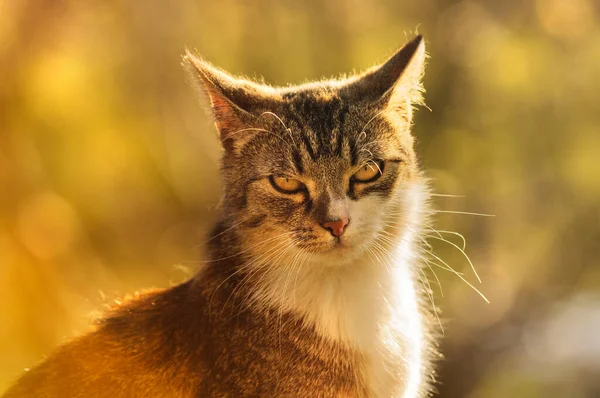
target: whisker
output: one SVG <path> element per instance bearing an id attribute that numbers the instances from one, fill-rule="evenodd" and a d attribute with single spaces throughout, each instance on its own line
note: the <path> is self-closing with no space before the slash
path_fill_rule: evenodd
<path id="1" fill-rule="evenodd" d="M 423 289 L 429 298 L 433 311 L 443 335 L 444 333 L 444 329 L 440 320 L 439 315 L 438 309 L 435 303 L 435 299 L 431 285 L 429 280 L 426 276 L 421 268 L 417 267 L 419 273 L 418 276 L 421 282 Z M 374 249 L 375 249 L 388 258 L 390 262 L 394 260 L 389 253 L 389 251 L 384 249 L 377 241 L 373 242 Z M 440 289 L 440 292 L 443 298 L 443 292 L 440 280 L 435 272 L 431 267 L 426 261 L 427 265 L 434 275 L 435 278 Z M 379 237 L 387 241 L 391 244 L 396 243 L 391 239 L 384 236 Z M 384 264 L 389 272 L 389 268 Z"/>
<path id="2" fill-rule="evenodd" d="M 280 353 L 281 357 L 281 330 L 283 327 L 282 321 L 283 309 L 283 303 L 287 289 L 288 283 L 291 276 L 295 267 L 296 260 L 300 252 L 293 257 L 291 264 L 287 269 L 288 273 L 287 271 L 286 281 L 284 285 L 283 293 L 281 297 L 279 312 L 279 317 L 278 321 L 279 325 L 279 337 Z"/>
<path id="3" fill-rule="evenodd" d="M 265 129 L 259 128 L 246 128 L 244 129 L 238 130 L 234 132 L 230 133 L 230 135 L 235 134 L 246 131 L 256 131 L 268 133 L 276 137 L 286 144 L 291 150 L 295 149 L 286 141 L 279 135 L 271 131 Z"/>
<path id="4" fill-rule="evenodd" d="M 247 220 L 241 220 L 230 227 L 213 236 L 207 240 L 200 244 L 195 247 L 197 247 L 205 244 L 222 235 L 230 231 L 236 227 L 244 223 Z"/>
<path id="5" fill-rule="evenodd" d="M 495 215 L 482 213 L 466 212 L 459 211 L 439 210 L 432 210 L 431 213 L 443 213 L 458 214 L 469 215 L 487 217 L 495 217 Z"/>
<path id="6" fill-rule="evenodd" d="M 296 289 L 298 277 L 300 271 L 307 256 L 307 255 L 301 248 L 299 251 L 300 258 L 299 256 L 298 265 L 298 269 L 297 269 L 294 281 L 293 292 L 293 305 L 295 308 L 296 302 Z"/>
<path id="7" fill-rule="evenodd" d="M 206 260 L 196 261 L 194 262 L 203 263 L 209 263 L 221 261 L 229 259 L 236 257 L 253 249 L 261 246 L 271 242 L 272 241 L 285 235 L 290 234 L 288 232 L 272 237 L 271 237 L 257 244 L 239 252 L 228 256 L 216 259 Z"/>
<path id="8" fill-rule="evenodd" d="M 464 198 L 466 197 L 465 195 L 461 195 L 443 194 L 439 194 L 429 193 L 429 196 L 438 197 L 458 198 Z"/>
<path id="9" fill-rule="evenodd" d="M 463 252 L 466 248 L 466 241 L 465 237 L 461 234 L 457 232 L 453 231 L 445 230 L 434 230 L 439 234 L 448 234 L 455 235 L 461 238 L 462 244 L 463 244 L 462 248 Z"/>
<path id="10" fill-rule="evenodd" d="M 437 307 L 435 303 L 435 299 L 429 282 L 423 271 L 419 268 L 420 273 L 418 276 L 424 286 L 425 291 L 430 300 L 431 305 L 439 326 L 443 336 L 445 334 L 444 329 L 440 320 Z"/>
<path id="11" fill-rule="evenodd" d="M 365 130 L 368 125 L 376 118 L 385 112 L 386 111 L 385 109 L 383 110 L 378 112 L 370 119 L 367 122 L 361 129 L 361 135 L 363 131 L 364 132 L 366 137 L 366 133 Z"/>
<path id="12" fill-rule="evenodd" d="M 445 242 L 449 244 L 458 250 L 464 257 L 468 262 L 472 270 L 479 282 L 480 283 L 482 283 L 481 279 L 478 274 L 474 266 L 469 257 L 459 246 L 454 243 L 443 238 L 441 238 L 431 235 L 426 235 L 426 237 L 428 237 L 439 240 Z"/>
<path id="13" fill-rule="evenodd" d="M 211 307 L 213 298 L 219 288 L 231 278 L 239 273 L 244 271 L 250 266 L 258 262 L 262 261 L 262 259 L 266 257 L 273 251 L 277 251 L 279 247 L 280 247 L 287 242 L 280 242 L 276 243 L 274 247 L 267 250 L 267 252 L 260 256 L 256 259 L 247 264 L 242 265 L 235 271 L 221 282 L 214 290 L 209 301 L 209 310 Z M 239 284 L 243 283 L 243 279 L 241 283 Z"/>
<path id="14" fill-rule="evenodd" d="M 438 264 L 434 262 L 431 262 L 431 264 L 437 266 L 442 269 L 452 273 L 456 275 L 465 283 L 470 287 L 483 298 L 485 302 L 489 304 L 491 302 L 485 297 L 486 296 L 482 293 L 474 286 L 463 277 L 461 273 L 456 271 L 445 262 L 439 258 L 439 257 L 434 254 L 430 252 L 428 252 L 429 254 L 442 263 L 447 267 L 443 267 Z M 429 260 L 424 260 L 427 261 Z"/>
<path id="15" fill-rule="evenodd" d="M 259 263 L 249 264 L 245 267 L 246 269 L 253 268 L 242 280 L 238 285 L 232 292 L 226 302 L 223 308 L 224 309 L 226 304 L 233 295 L 234 299 L 234 304 L 238 292 L 242 289 L 244 285 L 248 283 L 254 275 L 261 271 L 265 267 L 270 267 L 274 264 L 284 255 L 289 251 L 292 246 L 291 242 L 283 242 L 283 245 L 279 245 L 275 250 L 270 252 L 270 255 L 262 256 L 264 260 Z"/>
<path id="16" fill-rule="evenodd" d="M 297 146 L 292 135 L 291 130 L 291 129 L 287 127 L 283 121 L 278 115 L 273 112 L 269 111 L 265 111 L 258 116 L 258 118 L 262 117 L 264 115 L 271 115 L 275 117 L 281 123 L 283 127 L 289 135 L 295 147 L 296 146 Z"/>

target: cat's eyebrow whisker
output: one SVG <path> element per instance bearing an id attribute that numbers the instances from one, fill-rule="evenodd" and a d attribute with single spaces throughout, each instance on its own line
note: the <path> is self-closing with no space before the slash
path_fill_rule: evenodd
<path id="1" fill-rule="evenodd" d="M 382 143 L 387 144 L 387 141 L 385 140 L 372 140 L 368 142 L 362 145 L 364 146 L 360 147 L 362 148 L 377 144 L 378 143 Z"/>
<path id="2" fill-rule="evenodd" d="M 367 122 L 360 130 L 361 131 L 356 140 L 352 149 L 352 150 L 356 150 L 357 146 L 361 140 L 367 137 L 366 131 L 365 130 L 370 123 L 384 112 L 385 112 L 385 109 L 378 112 L 370 119 Z"/>
<path id="3" fill-rule="evenodd" d="M 367 163 L 373 160 L 370 160 L 374 157 L 373 153 L 369 150 L 361 147 L 359 150 L 359 153 L 363 152 L 367 152 L 369 155 L 371 159 L 367 162 Z"/>
<path id="4" fill-rule="evenodd" d="M 372 118 L 368 120 L 366 124 L 361 128 L 361 135 L 364 131 L 365 132 L 365 136 L 366 134 L 365 130 L 370 123 L 379 116 L 385 112 L 386 112 L 386 109 L 383 109 L 375 114 Z"/>
<path id="5" fill-rule="evenodd" d="M 283 139 L 280 135 L 268 130 L 260 128 L 244 128 L 228 134 L 231 135 L 246 131 L 255 131 L 264 132 L 274 136 L 281 140 L 283 142 L 293 151 L 294 149 L 288 142 Z"/>
<path id="6" fill-rule="evenodd" d="M 296 146 L 297 146 L 292 135 L 291 130 L 291 129 L 287 127 L 283 121 L 278 115 L 273 112 L 269 111 L 265 111 L 258 116 L 258 118 L 260 118 L 264 115 L 270 115 L 274 117 L 281 123 L 283 127 L 289 135 L 295 147 Z"/>

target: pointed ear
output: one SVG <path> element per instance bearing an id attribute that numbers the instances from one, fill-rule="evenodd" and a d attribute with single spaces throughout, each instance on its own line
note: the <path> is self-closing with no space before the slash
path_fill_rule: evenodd
<path id="1" fill-rule="evenodd" d="M 410 123 L 412 119 L 412 105 L 421 103 L 423 90 L 421 80 L 424 70 L 426 56 L 425 47 L 422 36 L 417 36 L 398 51 L 384 63 L 367 71 L 346 86 L 343 90 L 351 101 L 374 103 L 383 109 L 386 108 L 393 111 Z"/>
<path id="2" fill-rule="evenodd" d="M 277 100 L 277 95 L 271 87 L 260 85 L 246 80 L 233 77 L 186 50 L 186 54 L 183 58 L 183 64 L 189 72 L 192 78 L 196 82 L 202 97 L 209 103 L 220 138 L 225 149 L 231 149 L 246 141 L 253 135 L 251 129 L 257 117 L 263 112 L 272 108 Z"/>

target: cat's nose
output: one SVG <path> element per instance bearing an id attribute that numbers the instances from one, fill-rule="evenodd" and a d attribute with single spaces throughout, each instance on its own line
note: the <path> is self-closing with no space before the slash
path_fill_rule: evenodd
<path id="1" fill-rule="evenodd" d="M 324 228 L 329 230 L 332 235 L 336 237 L 340 237 L 344 232 L 345 229 L 349 222 L 349 218 L 345 217 L 343 217 L 337 220 L 329 221 L 328 221 L 322 224 L 321 224 Z"/>

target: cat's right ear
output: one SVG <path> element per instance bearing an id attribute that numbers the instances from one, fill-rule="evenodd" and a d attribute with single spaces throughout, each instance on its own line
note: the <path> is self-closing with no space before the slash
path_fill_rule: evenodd
<path id="1" fill-rule="evenodd" d="M 342 89 L 342 94 L 350 101 L 373 104 L 381 109 L 389 110 L 388 114 L 393 115 L 394 119 L 410 126 L 412 122 L 413 104 L 422 104 L 422 94 L 423 90 L 421 82 L 424 70 L 426 55 L 424 42 L 422 36 L 418 35 L 401 48 L 384 63 L 368 70 L 364 73 L 358 76 Z"/>
<path id="2" fill-rule="evenodd" d="M 203 101 L 210 107 L 223 147 L 227 150 L 239 148 L 253 135 L 252 130 L 257 117 L 262 112 L 269 110 L 276 99 L 274 90 L 267 86 L 263 86 L 243 79 L 236 78 L 215 67 L 187 50 L 183 60 L 183 65 L 189 72 L 197 87 Z"/>

